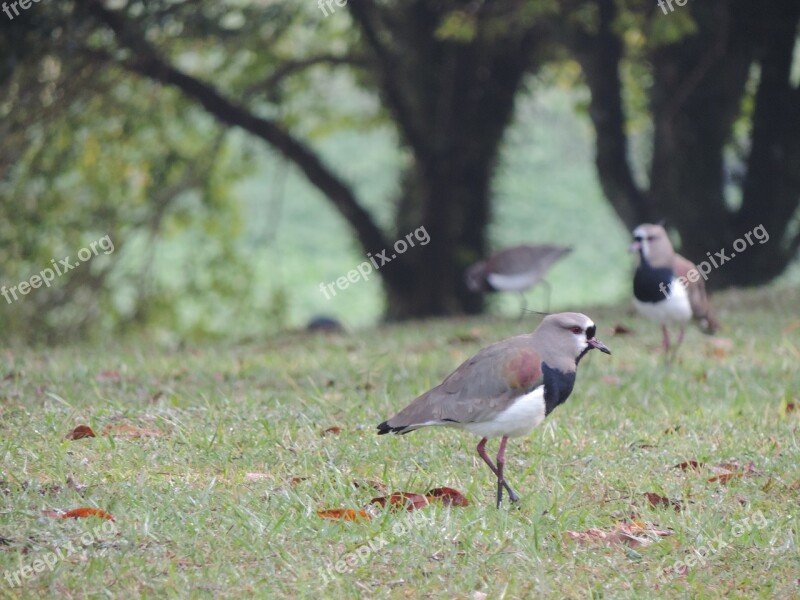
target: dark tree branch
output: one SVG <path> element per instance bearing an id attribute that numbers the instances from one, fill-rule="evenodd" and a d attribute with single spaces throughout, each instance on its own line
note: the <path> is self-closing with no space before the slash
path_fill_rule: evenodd
<path id="1" fill-rule="evenodd" d="M 384 99 L 393 113 L 401 133 L 418 158 L 424 161 L 429 157 L 429 146 L 425 141 L 425 135 L 416 125 L 401 86 L 397 85 L 397 78 L 400 73 L 399 65 L 392 55 L 391 50 L 384 45 L 379 38 L 376 10 L 371 0 L 349 0 L 347 5 L 354 20 L 363 34 L 367 44 L 374 54 L 379 64 L 378 82 L 383 93 Z"/>
<path id="2" fill-rule="evenodd" d="M 668 107 L 663 117 L 667 122 L 672 121 L 677 113 L 681 111 L 688 98 L 700 85 L 707 76 L 716 63 L 724 59 L 729 40 L 730 20 L 729 12 L 721 5 L 716 5 L 715 8 L 717 25 L 714 32 L 716 39 L 693 69 L 689 72 L 684 80 L 678 86 L 676 91 L 670 101 L 666 103 Z"/>
<path id="3" fill-rule="evenodd" d="M 737 216 L 737 227 L 743 229 L 762 222 L 770 232 L 787 232 L 788 225 L 796 214 L 800 192 L 800 91 L 791 84 L 793 55 L 800 18 L 800 6 L 795 3 L 776 3 L 764 8 L 768 25 L 764 30 L 769 37 L 763 40 L 764 49 L 760 61 L 760 77 L 752 123 L 752 143 L 744 185 L 742 206 Z M 786 240 L 789 260 L 793 257 L 800 245 L 800 234 L 795 238 Z"/>
<path id="4" fill-rule="evenodd" d="M 257 116 L 244 107 L 227 99 L 211 85 L 183 72 L 162 60 L 144 39 L 126 29 L 124 18 L 114 11 L 107 10 L 98 0 L 88 0 L 82 3 L 93 16 L 113 30 L 119 42 L 133 52 L 133 57 L 126 60 L 116 61 L 106 52 L 87 51 L 95 57 L 120 64 L 124 68 L 155 81 L 175 87 L 198 103 L 221 122 L 231 126 L 237 126 L 262 139 L 275 148 L 302 171 L 311 183 L 325 195 L 353 228 L 364 249 L 371 252 L 382 250 L 388 246 L 387 240 L 370 215 L 359 203 L 350 187 L 325 166 L 317 154 L 302 142 L 283 129 L 281 125 L 271 120 Z"/>
<path id="5" fill-rule="evenodd" d="M 581 65 L 586 81 L 591 93 L 590 114 L 596 133 L 596 153 L 595 160 L 601 185 L 606 196 L 623 222 L 630 228 L 641 222 L 651 220 L 654 216 L 645 196 L 635 182 L 628 155 L 628 139 L 625 129 L 625 118 L 621 93 L 622 85 L 619 71 L 623 53 L 623 44 L 613 29 L 617 11 L 614 0 L 596 0 L 600 18 L 598 31 L 594 34 L 579 31 L 567 33 L 567 41 Z"/>
<path id="6" fill-rule="evenodd" d="M 243 94 L 245 98 L 257 93 L 270 92 L 276 88 L 287 78 L 311 67 L 323 64 L 334 66 L 345 65 L 359 67 L 367 66 L 367 60 L 363 57 L 348 55 L 340 55 L 325 53 L 300 59 L 284 61 L 270 76 L 246 89 Z"/>

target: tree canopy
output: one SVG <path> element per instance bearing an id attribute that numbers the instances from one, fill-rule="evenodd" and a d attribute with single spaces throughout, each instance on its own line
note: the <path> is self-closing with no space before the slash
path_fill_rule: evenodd
<path id="1" fill-rule="evenodd" d="M 492 214 L 491 188 L 500 149 L 525 79 L 546 69 L 567 70 L 576 62 L 591 96 L 587 111 L 595 130 L 597 175 L 608 200 L 626 227 L 663 218 L 679 233 L 686 254 L 702 256 L 762 223 L 775 240 L 764 252 L 746 254 L 714 280 L 717 285 L 753 285 L 768 282 L 784 270 L 800 248 L 800 91 L 795 53 L 800 5 L 785 0 L 762 6 L 741 0 L 689 4 L 665 14 L 658 4 L 636 0 L 444 2 L 351 0 L 328 15 L 311 3 L 279 2 L 77 0 L 39 4 L 3 24 L 0 115 L 0 209 L 6 216 L 0 235 L 3 260 L 13 274 L 25 273 L 80 246 L 87 234 L 110 234 L 130 260 L 94 262 L 30 302 L 16 304 L 3 313 L 3 327 L 24 333 L 33 318 L 43 336 L 79 333 L 99 320 L 114 328 L 172 318 L 175 293 L 196 296 L 199 311 L 212 311 L 216 297 L 235 298 L 246 285 L 246 267 L 233 249 L 242 222 L 229 203 L 232 183 L 253 168 L 252 157 L 230 142 L 230 130 L 240 130 L 265 144 L 300 172 L 344 218 L 365 254 L 376 255 L 411 231 L 424 226 L 431 239 L 425 253 L 406 253 L 379 270 L 387 300 L 386 316 L 398 319 L 480 312 L 484 301 L 467 290 L 462 271 L 489 251 L 486 233 Z M 362 131 L 389 122 L 404 152 L 391 225 L 381 224 L 370 204 L 315 148 L 314 137 L 332 127 Z M 199 276 L 164 282 L 153 278 L 156 242 L 178 229 L 208 239 L 207 251 L 186 261 Z M 330 73 L 345 72 L 360 89 L 378 100 L 378 109 L 368 115 L 324 102 Z"/>

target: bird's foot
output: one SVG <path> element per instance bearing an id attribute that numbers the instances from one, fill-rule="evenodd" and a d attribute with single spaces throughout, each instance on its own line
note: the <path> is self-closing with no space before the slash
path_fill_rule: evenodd
<path id="1" fill-rule="evenodd" d="M 498 483 L 497 500 L 496 507 L 499 509 L 502 503 L 502 493 L 504 488 L 508 492 L 508 496 L 511 503 L 513 504 L 518 503 L 520 499 L 518 495 L 508 484 L 504 479 L 498 479 Z"/>

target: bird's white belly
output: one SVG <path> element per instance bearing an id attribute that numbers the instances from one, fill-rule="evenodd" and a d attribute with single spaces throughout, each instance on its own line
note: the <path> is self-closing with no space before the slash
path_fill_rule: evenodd
<path id="1" fill-rule="evenodd" d="M 523 291 L 535 285 L 540 279 L 540 273 L 533 271 L 509 275 L 505 275 L 494 273 L 489 274 L 486 278 L 489 284 L 495 289 L 503 291 Z"/>
<path id="2" fill-rule="evenodd" d="M 502 412 L 497 414 L 492 420 L 478 423 L 466 423 L 462 425 L 463 429 L 482 437 L 499 437 L 503 436 L 514 437 L 527 435 L 545 419 L 544 386 L 540 386 L 531 392 L 518 398 L 514 403 Z"/>
<path id="3" fill-rule="evenodd" d="M 649 319 L 657 322 L 663 325 L 670 325 L 676 323 L 682 324 L 688 322 L 692 316 L 692 311 L 687 292 L 685 288 L 677 279 L 673 279 L 673 282 L 669 289 L 669 296 L 663 300 L 655 303 L 642 302 L 634 297 L 634 306 L 641 315 Z"/>

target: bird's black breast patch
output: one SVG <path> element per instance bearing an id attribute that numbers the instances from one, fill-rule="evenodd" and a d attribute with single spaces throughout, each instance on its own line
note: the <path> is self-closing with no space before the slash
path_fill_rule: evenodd
<path id="1" fill-rule="evenodd" d="M 549 415 L 556 407 L 566 401 L 573 389 L 576 377 L 576 372 L 563 372 L 557 369 L 549 367 L 546 363 L 542 363 L 542 369 L 544 385 L 545 415 Z"/>
<path id="2" fill-rule="evenodd" d="M 633 288 L 633 292 L 636 299 L 642 302 L 655 303 L 665 300 L 667 297 L 662 290 L 668 290 L 669 286 L 672 282 L 674 275 L 673 271 L 669 267 L 655 268 L 649 265 L 646 261 L 642 260 L 634 275 Z"/>

